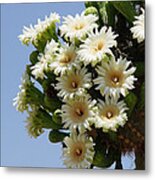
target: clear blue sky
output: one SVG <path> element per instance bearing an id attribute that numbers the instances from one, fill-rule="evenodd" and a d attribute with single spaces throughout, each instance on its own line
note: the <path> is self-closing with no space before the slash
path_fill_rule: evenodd
<path id="1" fill-rule="evenodd" d="M 56 12 L 63 16 L 68 14 L 72 14 L 81 13 L 84 9 L 84 3 L 44 3 L 38 4 L 5 4 L 1 5 L 1 166 L 34 167 L 64 167 L 62 163 L 61 154 L 62 153 L 61 144 L 53 144 L 49 142 L 47 137 L 48 133 L 47 132 L 42 135 L 37 139 L 34 139 L 29 137 L 25 128 L 25 124 L 26 114 L 18 113 L 12 105 L 12 100 L 16 95 L 19 90 L 18 86 L 20 83 L 20 78 L 25 69 L 25 65 L 28 63 L 28 59 L 29 55 L 33 48 L 34 47 L 28 47 L 21 45 L 17 37 L 22 31 L 23 25 L 29 26 L 30 23 L 35 24 L 38 17 L 39 18 L 44 19 L 44 15 L 48 15 L 52 12 Z M 130 164 L 128 160 L 124 160 L 126 168 L 129 168 Z"/>

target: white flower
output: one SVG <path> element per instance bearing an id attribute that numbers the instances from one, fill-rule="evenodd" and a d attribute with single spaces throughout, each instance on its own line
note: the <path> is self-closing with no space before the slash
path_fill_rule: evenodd
<path id="1" fill-rule="evenodd" d="M 48 27 L 50 27 L 52 23 L 55 23 L 60 21 L 60 16 L 56 13 L 51 13 L 49 17 L 45 16 L 45 20 L 43 21 L 42 22 L 39 18 L 38 20 L 38 24 L 37 24 L 34 26 L 36 30 L 36 31 L 41 32 L 42 32 Z"/>
<path id="2" fill-rule="evenodd" d="M 90 14 L 86 16 L 85 16 L 83 12 L 81 15 L 76 14 L 76 16 L 74 17 L 70 15 L 66 16 L 68 17 L 63 17 L 64 21 L 62 25 L 63 26 L 60 26 L 61 35 L 67 37 L 65 38 L 70 38 L 71 42 L 73 40 L 75 40 L 75 38 L 80 39 L 80 40 L 86 37 L 87 33 L 94 29 L 95 28 L 99 26 L 95 23 L 98 19 L 97 16 Z"/>
<path id="3" fill-rule="evenodd" d="M 134 77 L 133 73 L 135 72 L 136 68 L 134 67 L 129 68 L 130 64 L 131 66 L 131 61 L 127 61 L 125 57 L 124 60 L 121 56 L 118 60 L 116 60 L 113 58 L 107 62 L 103 62 L 102 65 L 97 67 L 98 76 L 94 81 L 95 84 L 99 86 L 96 87 L 97 90 L 100 90 L 100 92 L 103 96 L 105 95 L 117 97 L 121 94 L 124 96 L 126 96 L 128 92 L 128 88 L 130 90 L 134 88 L 134 81 L 138 79 Z"/>
<path id="4" fill-rule="evenodd" d="M 38 61 L 39 60 L 35 65 L 31 67 L 32 73 L 35 77 L 36 79 L 39 78 L 44 79 L 45 75 L 45 72 L 49 69 L 49 65 L 53 60 L 54 62 L 55 55 L 56 57 L 56 52 L 57 52 L 59 48 L 58 47 L 59 44 L 52 39 L 51 41 L 46 44 L 45 48 L 44 53 L 40 53 L 38 57 Z"/>
<path id="5" fill-rule="evenodd" d="M 51 70 L 54 70 L 54 72 L 57 76 L 60 72 L 62 76 L 66 71 L 71 70 L 72 70 L 73 67 L 79 68 L 79 62 L 77 58 L 77 55 L 75 47 L 71 45 L 71 46 L 66 45 L 66 46 L 60 48 L 58 54 L 57 52 L 57 56 L 53 62 L 51 62 L 50 66 Z"/>
<path id="6" fill-rule="evenodd" d="M 51 26 L 51 24 L 58 22 L 59 22 L 60 18 L 58 14 L 56 13 L 51 13 L 49 17 L 46 16 L 44 21 L 40 21 L 42 20 L 38 19 L 38 24 L 34 25 L 35 26 L 30 25 L 30 27 L 26 27 L 24 26 L 23 30 L 23 34 L 22 34 L 18 36 L 20 40 L 23 44 L 29 45 L 31 43 L 35 42 L 37 40 L 37 36 L 42 33 L 49 27 Z"/>
<path id="7" fill-rule="evenodd" d="M 93 30 L 89 35 L 87 39 L 84 42 L 84 44 L 80 45 L 80 49 L 78 52 L 78 54 L 80 58 L 80 60 L 82 60 L 85 65 L 92 63 L 92 65 L 94 65 L 99 62 L 103 60 L 105 54 L 111 54 L 111 52 L 110 48 L 117 45 L 117 43 L 115 39 L 117 36 L 112 31 L 111 27 L 107 28 L 105 25 L 100 31 L 99 33 L 97 29 L 96 28 L 94 33 Z"/>
<path id="8" fill-rule="evenodd" d="M 30 27 L 28 27 L 24 26 L 23 30 L 23 34 L 19 35 L 18 37 L 21 42 L 26 45 L 28 45 L 33 42 L 37 35 L 37 33 L 35 29 L 32 25 L 31 23 Z"/>
<path id="9" fill-rule="evenodd" d="M 144 30 L 145 12 L 143 8 L 141 8 L 142 14 L 138 16 L 135 16 L 135 19 L 137 19 L 133 22 L 134 26 L 130 29 L 133 34 L 133 37 L 135 40 L 136 38 L 139 44 L 141 42 L 144 41 L 145 37 Z"/>
<path id="10" fill-rule="evenodd" d="M 96 102 L 95 100 L 92 101 L 88 95 L 84 95 L 86 96 L 82 96 L 78 97 L 78 96 L 73 99 L 71 99 L 64 101 L 67 104 L 62 105 L 62 111 L 61 118 L 62 116 L 62 121 L 64 124 L 64 128 L 68 128 L 71 130 L 73 130 L 77 128 L 80 132 L 84 132 L 86 128 L 87 129 L 90 129 L 90 124 L 92 120 L 93 119 L 95 114 L 94 113 L 94 106 Z"/>
<path id="11" fill-rule="evenodd" d="M 32 75 L 34 75 L 36 79 L 38 79 L 36 78 L 44 79 L 45 73 L 44 75 L 45 72 L 48 68 L 48 62 L 45 57 L 44 54 L 40 54 L 40 56 L 38 56 L 39 61 L 33 66 L 31 68 L 32 71 Z"/>
<path id="12" fill-rule="evenodd" d="M 95 119 L 94 120 L 96 129 L 97 128 L 102 128 L 104 132 L 107 132 L 109 130 L 116 131 L 119 126 L 123 126 L 126 122 L 128 119 L 127 120 L 127 115 L 125 111 L 128 109 L 123 101 L 118 102 L 118 98 L 113 98 L 106 97 L 106 101 L 104 102 L 100 100 L 99 99 L 98 107 L 99 109 Z"/>
<path id="13" fill-rule="evenodd" d="M 93 139 L 90 137 L 88 137 L 84 134 L 80 134 L 78 135 L 75 133 L 70 135 L 72 136 L 70 137 L 65 137 L 64 142 L 64 144 L 67 146 L 63 148 L 63 155 L 64 163 L 67 167 L 68 168 L 90 168 L 91 165 L 93 161 L 94 154 L 95 154 L 93 145 L 94 147 Z"/>
<path id="14" fill-rule="evenodd" d="M 53 56 L 55 56 L 56 53 L 59 49 L 59 43 L 58 43 L 54 40 L 52 39 L 49 43 L 48 41 L 45 47 L 44 53 L 46 57 L 46 59 L 50 59 L 51 58 L 52 60 Z"/>
<path id="15" fill-rule="evenodd" d="M 67 71 L 67 73 L 62 76 L 57 78 L 58 82 L 56 86 L 56 89 L 59 90 L 58 96 L 63 97 L 64 99 L 68 98 L 72 98 L 76 95 L 80 95 L 79 96 L 85 93 L 86 89 L 88 89 L 90 88 L 92 84 L 91 83 L 91 74 L 89 73 L 87 73 L 87 69 L 85 68 L 83 68 L 79 70 L 75 70 Z"/>
<path id="16" fill-rule="evenodd" d="M 25 74 L 27 73 L 23 74 L 22 79 L 22 84 L 19 86 L 20 92 L 19 91 L 17 95 L 13 100 L 13 106 L 16 106 L 16 110 L 21 112 L 25 112 L 23 111 L 28 110 L 28 106 L 29 108 L 27 101 L 27 92 L 26 94 L 27 89 L 31 83 L 27 74 Z"/>

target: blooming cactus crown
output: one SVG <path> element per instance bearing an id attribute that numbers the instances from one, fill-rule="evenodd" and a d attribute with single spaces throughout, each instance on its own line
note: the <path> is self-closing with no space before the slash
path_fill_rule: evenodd
<path id="1" fill-rule="evenodd" d="M 95 137 L 101 138 L 103 134 L 106 136 L 112 133 L 117 134 L 126 124 L 129 119 L 130 104 L 127 100 L 131 92 L 135 87 L 135 82 L 139 79 L 134 75 L 136 68 L 128 55 L 121 52 L 119 44 L 120 40 L 119 31 L 111 25 L 104 23 L 100 23 L 100 15 L 95 7 L 90 7 L 79 15 L 63 17 L 62 25 L 57 26 L 56 23 L 60 21 L 60 16 L 56 13 L 52 13 L 49 17 L 45 17 L 44 21 L 38 20 L 38 24 L 34 26 L 30 25 L 30 28 L 24 27 L 23 34 L 18 37 L 23 44 L 29 45 L 31 43 L 36 47 L 36 51 L 33 52 L 30 57 L 31 65 L 28 65 L 20 87 L 20 91 L 14 101 L 18 111 L 25 111 L 29 114 L 26 126 L 30 135 L 35 138 L 42 134 L 46 128 L 51 130 L 49 137 L 50 141 L 55 142 L 63 142 L 63 156 L 64 164 L 70 168 L 89 168 L 93 165 L 100 166 L 97 162 L 98 149 L 97 148 L 98 142 Z M 129 34 L 133 33 L 133 38 L 137 38 L 138 43 L 144 41 L 144 37 L 141 32 L 137 33 L 138 28 L 142 28 L 142 23 L 144 23 L 144 9 L 141 10 L 143 14 L 136 18 Z M 35 81 L 40 83 L 42 90 L 35 87 Z M 101 149 L 107 149 L 105 143 Z"/>

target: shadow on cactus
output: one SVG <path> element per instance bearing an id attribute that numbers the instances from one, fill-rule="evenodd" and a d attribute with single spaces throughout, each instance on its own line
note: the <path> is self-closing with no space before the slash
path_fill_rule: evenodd
<path id="1" fill-rule="evenodd" d="M 135 169 L 145 169 L 144 128 L 145 130 L 144 115 L 145 96 L 144 57 L 145 44 L 144 29 L 144 19 L 145 13 L 143 1 L 106 1 L 104 2 L 85 2 L 86 9 L 80 14 L 73 16 L 69 15 L 61 19 L 63 24 L 59 25 L 60 17 L 57 13 L 53 13 L 42 21 L 40 19 L 36 25 L 28 27 L 24 27 L 23 32 L 19 37 L 20 41 L 26 45 L 33 44 L 36 49 L 30 55 L 30 63 L 26 66 L 26 70 L 23 76 L 20 91 L 14 101 L 17 110 L 21 112 L 27 111 L 28 117 L 26 121 L 26 126 L 30 136 L 36 138 L 42 134 L 45 130 L 49 130 L 49 140 L 53 143 L 62 142 L 62 159 L 67 168 L 108 168 L 115 162 L 115 169 L 123 169 L 121 158 L 123 154 L 135 152 Z M 37 88 L 36 83 L 40 84 L 42 88 Z"/>

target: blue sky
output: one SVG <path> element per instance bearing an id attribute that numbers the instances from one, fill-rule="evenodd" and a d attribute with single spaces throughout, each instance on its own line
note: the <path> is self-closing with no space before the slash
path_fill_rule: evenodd
<path id="1" fill-rule="evenodd" d="M 38 17 L 39 18 L 44 19 L 44 15 L 48 15 L 52 12 L 56 12 L 63 16 L 70 14 L 74 15 L 83 11 L 84 7 L 84 3 L 80 2 L 81 3 L 57 3 L 25 4 L 5 4 L 1 5 L 1 166 L 34 167 L 64 167 L 62 163 L 61 154 L 62 153 L 61 144 L 53 144 L 48 141 L 48 131 L 42 135 L 37 139 L 34 139 L 29 137 L 25 128 L 25 124 L 26 114 L 18 113 L 12 105 L 12 100 L 16 95 L 19 90 L 18 88 L 20 81 L 21 76 L 25 69 L 25 65 L 28 63 L 28 59 L 29 55 L 33 49 L 33 47 L 28 47 L 21 45 L 17 37 L 18 35 L 22 33 L 22 29 L 24 25 L 29 26 L 30 23 L 35 24 Z M 124 160 L 124 165 L 128 168 L 130 164 L 128 160 Z"/>
<path id="2" fill-rule="evenodd" d="M 33 48 L 34 47 L 28 47 L 21 45 L 17 37 L 22 31 L 23 25 L 35 24 L 38 17 L 39 18 L 44 19 L 44 15 L 48 15 L 52 12 L 58 12 L 61 16 L 63 15 L 79 13 L 84 9 L 84 3 L 44 3 L 40 4 L 5 4 L 1 5 L 1 162 L 3 166 L 21 166 L 50 167 L 63 167 L 62 161 L 60 157 L 61 153 L 61 144 L 53 144 L 48 141 L 47 137 L 48 133 L 45 133 L 37 139 L 32 139 L 28 136 L 26 131 L 24 122 L 26 118 L 26 114 L 18 113 L 12 105 L 12 100 L 16 95 L 18 91 L 18 86 L 20 83 L 20 78 L 25 69 L 25 65 L 28 63 L 28 59 L 29 55 Z"/>

